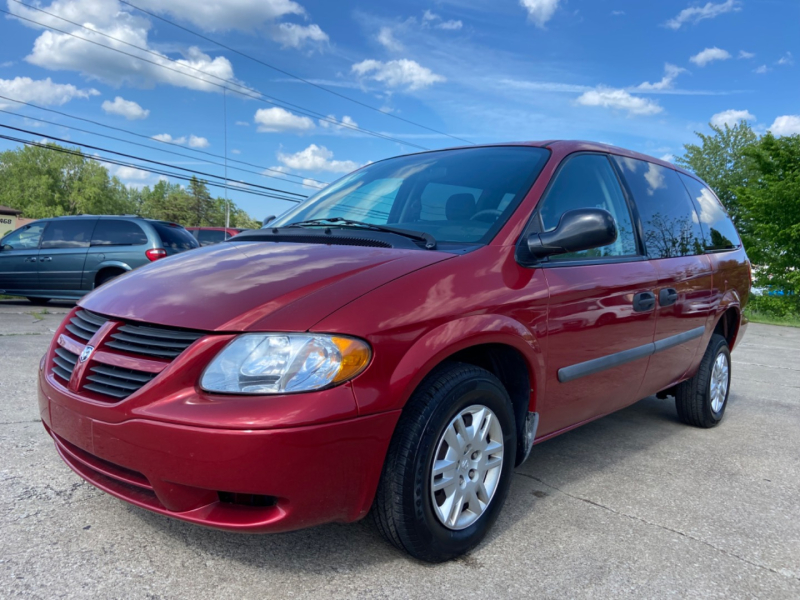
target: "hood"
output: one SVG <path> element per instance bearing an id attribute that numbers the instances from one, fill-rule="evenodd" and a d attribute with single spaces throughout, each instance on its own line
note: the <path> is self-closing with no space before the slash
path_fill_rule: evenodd
<path id="1" fill-rule="evenodd" d="M 191 251 L 157 261 L 113 280 L 82 299 L 79 304 L 86 309 L 113 317 L 163 325 L 210 331 L 305 330 L 332 312 L 356 298 L 389 281 L 453 256 L 442 252 L 335 245 L 265 242 L 228 242 Z"/>

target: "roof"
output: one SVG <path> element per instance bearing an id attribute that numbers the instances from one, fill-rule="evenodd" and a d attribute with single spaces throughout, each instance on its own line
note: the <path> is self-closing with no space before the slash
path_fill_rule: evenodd
<path id="1" fill-rule="evenodd" d="M 12 208 L 0 205 L 0 214 L 7 215 L 13 215 L 17 216 L 23 213 L 22 212 L 22 211 Z"/>

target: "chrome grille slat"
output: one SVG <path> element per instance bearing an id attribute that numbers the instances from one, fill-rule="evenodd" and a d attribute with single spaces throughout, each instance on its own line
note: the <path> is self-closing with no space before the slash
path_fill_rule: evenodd
<path id="1" fill-rule="evenodd" d="M 126 325 L 120 327 L 118 331 L 135 335 L 140 336 L 178 340 L 184 340 L 192 342 L 202 337 L 203 333 L 158 328 L 139 325 Z"/>
<path id="2" fill-rule="evenodd" d="M 71 333 L 80 339 L 88 342 L 91 338 L 93 334 L 89 334 L 83 329 L 78 327 L 72 323 L 66 324 L 66 329 Z"/>
<path id="3" fill-rule="evenodd" d="M 92 383 L 84 386 L 84 388 L 102 395 L 109 396 L 121 400 L 131 394 L 129 392 L 99 384 Z"/>
<path id="4" fill-rule="evenodd" d="M 87 380 L 107 386 L 111 387 L 115 387 L 132 392 L 138 390 L 141 386 L 139 382 L 134 382 L 108 377 L 97 374 L 92 374 L 87 376 Z"/>
<path id="5" fill-rule="evenodd" d="M 143 384 L 148 382 L 154 378 L 154 374 L 130 370 L 126 373 L 126 378 L 132 380 L 139 382 Z M 97 364 L 92 368 L 92 372 L 113 377 L 118 377 L 118 372 L 114 367 L 102 364 Z"/>
<path id="6" fill-rule="evenodd" d="M 62 379 L 68 382 L 71 376 L 71 372 L 64 369 L 57 364 L 53 366 L 53 372 L 57 375 Z"/>
<path id="7" fill-rule="evenodd" d="M 77 355 L 61 347 L 57 347 L 55 350 L 55 355 L 53 358 L 53 365 L 52 367 L 54 374 L 68 383 L 70 379 L 75 366 L 79 358 Z"/>
<path id="8" fill-rule="evenodd" d="M 112 333 L 112 338 L 124 342 L 141 345 L 150 346 L 154 346 L 159 348 L 172 349 L 181 351 L 187 347 L 187 344 L 179 342 L 164 341 L 163 339 L 148 338 L 144 338 L 122 333 Z"/>
<path id="9" fill-rule="evenodd" d="M 123 399 L 137 391 L 156 376 L 156 374 L 102 364 L 95 364 L 90 369 L 90 373 L 86 378 L 90 383 L 84 384 L 84 389 L 119 399 Z"/>
<path id="10" fill-rule="evenodd" d="M 149 349 L 140 345 L 124 343 L 125 342 L 113 340 L 113 341 L 106 342 L 106 346 L 119 350 L 135 354 L 141 354 L 145 355 L 172 359 L 178 356 L 182 352 L 178 350 L 156 349 Z"/>

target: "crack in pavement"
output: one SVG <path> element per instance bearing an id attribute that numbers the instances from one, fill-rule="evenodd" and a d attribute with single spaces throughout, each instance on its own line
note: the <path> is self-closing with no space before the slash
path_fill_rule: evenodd
<path id="1" fill-rule="evenodd" d="M 800 581 L 800 577 L 782 571 L 753 561 L 736 554 L 732 552 L 716 546 L 706 541 L 684 532 L 648 520 L 638 516 L 625 513 L 589 499 L 574 495 L 548 483 L 534 476 L 515 471 L 515 474 L 531 479 L 568 497 L 597 507 L 608 511 L 614 514 L 644 523 L 673 533 L 702 544 L 716 551 L 746 563 L 750 565 L 793 580 Z"/>
<path id="2" fill-rule="evenodd" d="M 752 366 L 756 366 L 768 368 L 777 369 L 788 370 L 798 372 L 800 371 L 800 369 L 796 369 L 789 367 L 771 365 L 756 363 L 744 362 L 739 360 L 735 362 L 738 364 Z"/>
<path id="3" fill-rule="evenodd" d="M 23 424 L 36 423 L 41 423 L 41 419 L 32 419 L 34 420 L 12 421 L 4 422 L 0 422 L 0 426 L 7 425 Z"/>

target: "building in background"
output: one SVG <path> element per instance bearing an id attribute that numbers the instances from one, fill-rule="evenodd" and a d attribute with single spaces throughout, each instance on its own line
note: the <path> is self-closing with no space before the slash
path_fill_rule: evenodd
<path id="1" fill-rule="evenodd" d="M 18 221 L 20 222 L 19 215 L 23 212 L 12 208 L 4 206 L 0 206 L 0 239 L 21 225 Z"/>

